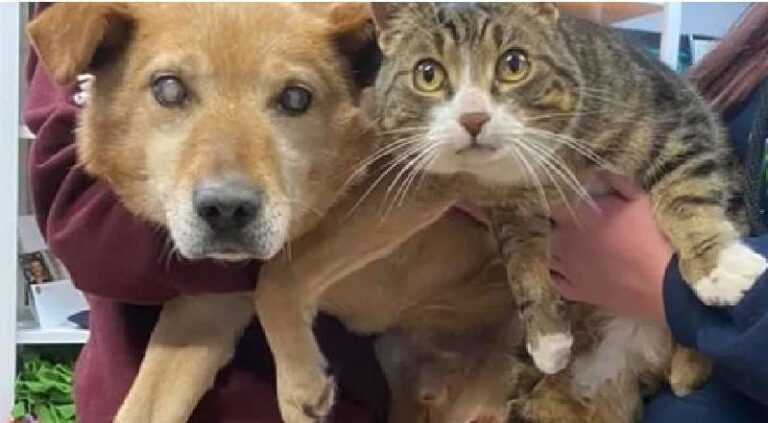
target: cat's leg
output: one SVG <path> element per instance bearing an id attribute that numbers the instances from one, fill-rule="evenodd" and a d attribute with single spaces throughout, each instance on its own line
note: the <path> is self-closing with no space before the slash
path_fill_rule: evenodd
<path id="1" fill-rule="evenodd" d="M 490 211 L 494 234 L 497 236 L 502 256 L 506 263 L 508 278 L 517 302 L 526 331 L 528 351 L 539 369 L 548 374 L 556 373 L 566 367 L 570 359 L 573 338 L 571 332 L 570 323 L 566 317 L 564 301 L 551 283 L 549 266 L 551 226 L 549 216 L 538 208 L 528 207 L 509 207 L 507 208 L 494 208 Z"/>
<path id="2" fill-rule="evenodd" d="M 509 422 L 522 423 L 595 423 L 593 418 L 594 412 L 590 405 L 571 395 L 569 387 L 569 377 L 564 373 L 548 376 L 543 379 L 529 392 L 521 396 L 513 398 L 510 402 L 511 413 Z"/>
<path id="3" fill-rule="evenodd" d="M 326 362 L 318 346 L 311 329 L 321 296 L 331 286 L 345 277 L 389 253 L 418 231 L 438 219 L 456 201 L 451 198 L 439 196 L 427 180 L 426 189 L 412 193 L 402 205 L 392 209 L 384 219 L 381 214 L 381 205 L 387 194 L 388 180 L 373 188 L 362 204 L 357 204 L 368 185 L 356 188 L 333 207 L 313 230 L 292 243 L 290 258 L 286 255 L 274 259 L 264 265 L 254 299 L 256 309 L 274 357 L 277 371 L 278 399 L 281 413 L 286 423 L 305 423 L 323 421 L 329 413 L 333 403 L 335 387 L 332 379 L 327 375 Z M 356 205 L 355 213 L 348 213 Z"/>
<path id="4" fill-rule="evenodd" d="M 153 331 L 146 352 L 135 380 L 114 421 L 118 423 L 186 423 L 201 397 L 213 385 L 216 374 L 232 357 L 238 339 L 254 316 L 250 293 L 238 293 L 179 297 L 165 304 Z"/>
<path id="5" fill-rule="evenodd" d="M 588 312 L 592 316 L 584 315 L 581 323 L 588 331 L 579 333 L 584 336 L 580 340 L 588 340 L 589 348 L 581 348 L 569 370 L 572 375 L 572 393 L 577 397 L 591 400 L 597 397 L 606 387 L 620 382 L 622 378 L 629 374 L 647 373 L 660 375 L 666 372 L 671 354 L 671 340 L 668 329 L 659 323 L 614 316 L 598 311 L 594 306 L 587 306 L 594 309 Z"/>
<path id="6" fill-rule="evenodd" d="M 681 176 L 676 178 L 670 175 L 670 180 L 651 190 L 651 201 L 660 227 L 679 256 L 679 268 L 682 276 L 706 305 L 732 305 L 738 303 L 768 266 L 768 262 L 741 241 L 742 225 L 730 218 L 725 212 L 730 197 L 729 186 L 723 182 L 728 177 L 714 174 L 708 177 L 697 178 Z"/>
<path id="7" fill-rule="evenodd" d="M 696 178 L 688 176 L 683 172 L 677 177 L 672 175 L 652 189 L 650 195 L 657 222 L 679 257 L 679 267 L 682 277 L 691 287 L 701 301 L 708 305 L 732 305 L 738 303 L 768 266 L 765 258 L 748 247 L 740 239 L 744 231 L 744 224 L 738 216 L 731 218 L 726 212 L 732 189 L 730 179 L 727 175 L 711 171 L 709 175 Z M 685 394 L 702 382 L 709 374 L 712 366 L 707 358 L 684 349 L 674 351 L 671 370 L 671 382 L 676 394 Z"/>
<path id="8" fill-rule="evenodd" d="M 539 382 L 529 395 L 512 401 L 513 411 L 509 422 L 544 423 L 634 423 L 639 421 L 642 410 L 642 398 L 638 388 L 639 382 L 628 372 L 615 381 L 605 384 L 593 398 L 585 399 L 572 394 L 570 376 L 566 371 L 560 374 L 548 376 Z"/>
<path id="9" fill-rule="evenodd" d="M 689 394 L 697 389 L 707 381 L 712 371 L 712 362 L 696 350 L 686 348 L 679 345 L 675 345 L 670 366 L 669 384 L 674 394 L 681 397 Z"/>

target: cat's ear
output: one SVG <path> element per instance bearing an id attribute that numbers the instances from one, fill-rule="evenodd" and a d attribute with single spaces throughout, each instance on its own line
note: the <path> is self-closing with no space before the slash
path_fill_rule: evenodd
<path id="1" fill-rule="evenodd" d="M 556 4 L 551 2 L 534 2 L 530 3 L 525 3 L 522 7 L 526 8 L 529 12 L 539 19 L 550 24 L 556 24 L 559 19 L 560 11 Z"/>
<path id="2" fill-rule="evenodd" d="M 410 6 L 406 3 L 372 2 L 370 6 L 372 16 L 377 29 L 379 46 L 385 55 L 389 55 L 393 42 L 396 37 L 396 32 L 393 27 L 392 22 L 393 18 L 402 12 L 406 8 Z"/>
<path id="3" fill-rule="evenodd" d="M 529 16 L 539 21 L 552 26 L 558 22 L 560 15 L 560 11 L 556 4 L 549 2 L 530 2 L 522 3 L 512 2 L 510 3 L 489 3 L 486 7 L 491 8 L 498 13 L 512 17 Z"/>

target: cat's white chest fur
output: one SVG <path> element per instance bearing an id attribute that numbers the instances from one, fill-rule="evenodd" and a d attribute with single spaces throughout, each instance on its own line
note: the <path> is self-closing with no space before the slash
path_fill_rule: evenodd
<path id="1" fill-rule="evenodd" d="M 572 383 L 572 392 L 579 397 L 588 398 L 594 396 L 605 383 L 616 380 L 626 372 L 632 372 L 649 364 L 655 368 L 661 368 L 669 356 L 671 344 L 669 332 L 660 324 L 632 319 L 615 317 L 604 325 L 601 331 L 602 335 L 600 343 L 596 345 L 592 351 L 577 356 L 571 368 L 573 376 Z"/>

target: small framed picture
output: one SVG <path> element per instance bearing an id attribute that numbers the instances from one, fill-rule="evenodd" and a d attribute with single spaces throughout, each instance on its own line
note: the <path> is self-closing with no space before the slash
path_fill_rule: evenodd
<path id="1" fill-rule="evenodd" d="M 46 254 L 42 251 L 22 254 L 19 257 L 21 267 L 26 280 L 31 285 L 41 284 L 54 281 L 55 277 L 50 265 L 51 261 L 47 259 Z"/>

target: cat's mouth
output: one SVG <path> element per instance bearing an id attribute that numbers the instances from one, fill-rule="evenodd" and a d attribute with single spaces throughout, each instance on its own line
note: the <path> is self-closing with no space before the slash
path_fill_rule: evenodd
<path id="1" fill-rule="evenodd" d="M 467 146 L 457 149 L 455 153 L 456 155 L 469 160 L 491 160 L 497 157 L 501 149 L 500 146 L 491 144 L 479 143 L 473 141 Z"/>

